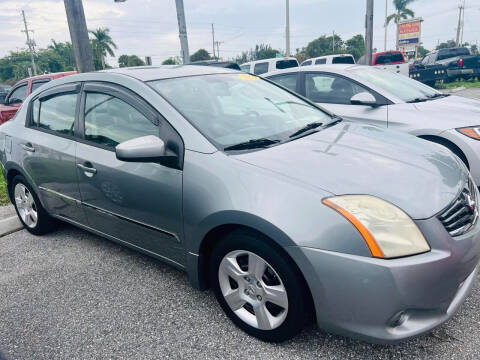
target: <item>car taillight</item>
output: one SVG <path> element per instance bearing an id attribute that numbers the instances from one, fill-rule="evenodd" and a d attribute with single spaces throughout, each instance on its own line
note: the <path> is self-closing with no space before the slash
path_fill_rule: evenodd
<path id="1" fill-rule="evenodd" d="M 463 59 L 459 59 L 458 62 L 458 67 L 463 67 Z"/>

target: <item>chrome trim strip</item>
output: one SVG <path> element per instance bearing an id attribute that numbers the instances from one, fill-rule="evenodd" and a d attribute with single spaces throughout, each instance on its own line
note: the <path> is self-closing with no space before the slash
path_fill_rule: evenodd
<path id="1" fill-rule="evenodd" d="M 50 194 L 54 195 L 63 199 L 74 203 L 77 205 L 81 205 L 81 201 L 77 199 L 71 197 L 60 193 L 56 191 L 39 186 L 39 189 L 44 191 Z"/>
<path id="2" fill-rule="evenodd" d="M 181 243 L 181 242 L 177 235 L 166 230 L 147 224 L 137 220 L 132 219 L 128 217 L 111 212 L 90 204 L 89 203 L 81 202 L 82 205 L 86 207 L 90 208 L 100 213 L 115 217 L 128 222 L 144 227 L 154 231 L 160 232 L 165 234 L 176 239 L 177 242 Z"/>
<path id="3" fill-rule="evenodd" d="M 73 198 L 50 189 L 45 188 L 40 186 L 39 189 L 68 201 L 75 203 L 77 205 L 82 205 L 89 208 L 106 215 L 112 216 L 131 223 L 147 228 L 154 231 L 160 232 L 169 236 L 175 239 L 178 243 L 182 243 L 176 233 L 175 234 L 163 229 L 144 223 L 140 221 L 129 218 L 125 216 L 121 215 L 102 209 L 98 207 L 79 200 Z"/>

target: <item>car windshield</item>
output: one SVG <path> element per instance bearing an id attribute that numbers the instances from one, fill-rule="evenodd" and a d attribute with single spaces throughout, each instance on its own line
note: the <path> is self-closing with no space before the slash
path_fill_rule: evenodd
<path id="1" fill-rule="evenodd" d="M 218 147 L 223 149 L 233 145 L 258 139 L 281 140 L 288 139 L 290 135 L 309 124 L 316 123 L 326 123 L 332 120 L 331 116 L 307 102 L 283 89 L 252 74 L 217 74 L 157 80 L 148 83 L 168 101 L 204 135 Z"/>
<path id="2" fill-rule="evenodd" d="M 422 100 L 427 100 L 436 97 L 439 93 L 435 90 L 417 81 L 403 75 L 395 74 L 391 72 L 383 70 L 367 67 L 359 67 L 350 70 L 355 76 L 391 94 L 405 102 L 410 102 L 421 99 Z"/>

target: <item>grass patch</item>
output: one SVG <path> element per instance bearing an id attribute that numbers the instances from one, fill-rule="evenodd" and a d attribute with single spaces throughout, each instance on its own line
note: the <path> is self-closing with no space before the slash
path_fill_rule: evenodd
<path id="1" fill-rule="evenodd" d="M 9 204 L 9 201 L 7 193 L 5 181 L 3 177 L 3 175 L 0 171 L 0 206 L 3 206 Z"/>
<path id="2" fill-rule="evenodd" d="M 438 89 L 453 89 L 461 87 L 470 88 L 480 88 L 480 81 L 475 79 L 470 79 L 472 80 L 458 80 L 454 82 L 448 83 L 437 83 L 435 87 Z"/>

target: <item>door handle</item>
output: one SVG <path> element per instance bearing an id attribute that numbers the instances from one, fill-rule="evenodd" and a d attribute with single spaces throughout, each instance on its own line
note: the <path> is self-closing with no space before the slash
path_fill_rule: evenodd
<path id="1" fill-rule="evenodd" d="M 22 148 L 26 151 L 31 152 L 35 152 L 35 149 L 31 143 L 25 143 L 27 144 L 22 144 Z"/>
<path id="2" fill-rule="evenodd" d="M 97 171 L 94 167 L 88 166 L 87 165 L 91 165 L 90 163 L 86 163 L 88 164 L 86 165 L 81 164 L 77 164 L 77 167 L 83 171 L 84 171 L 85 175 L 89 176 L 87 177 L 91 177 L 98 172 Z"/>

